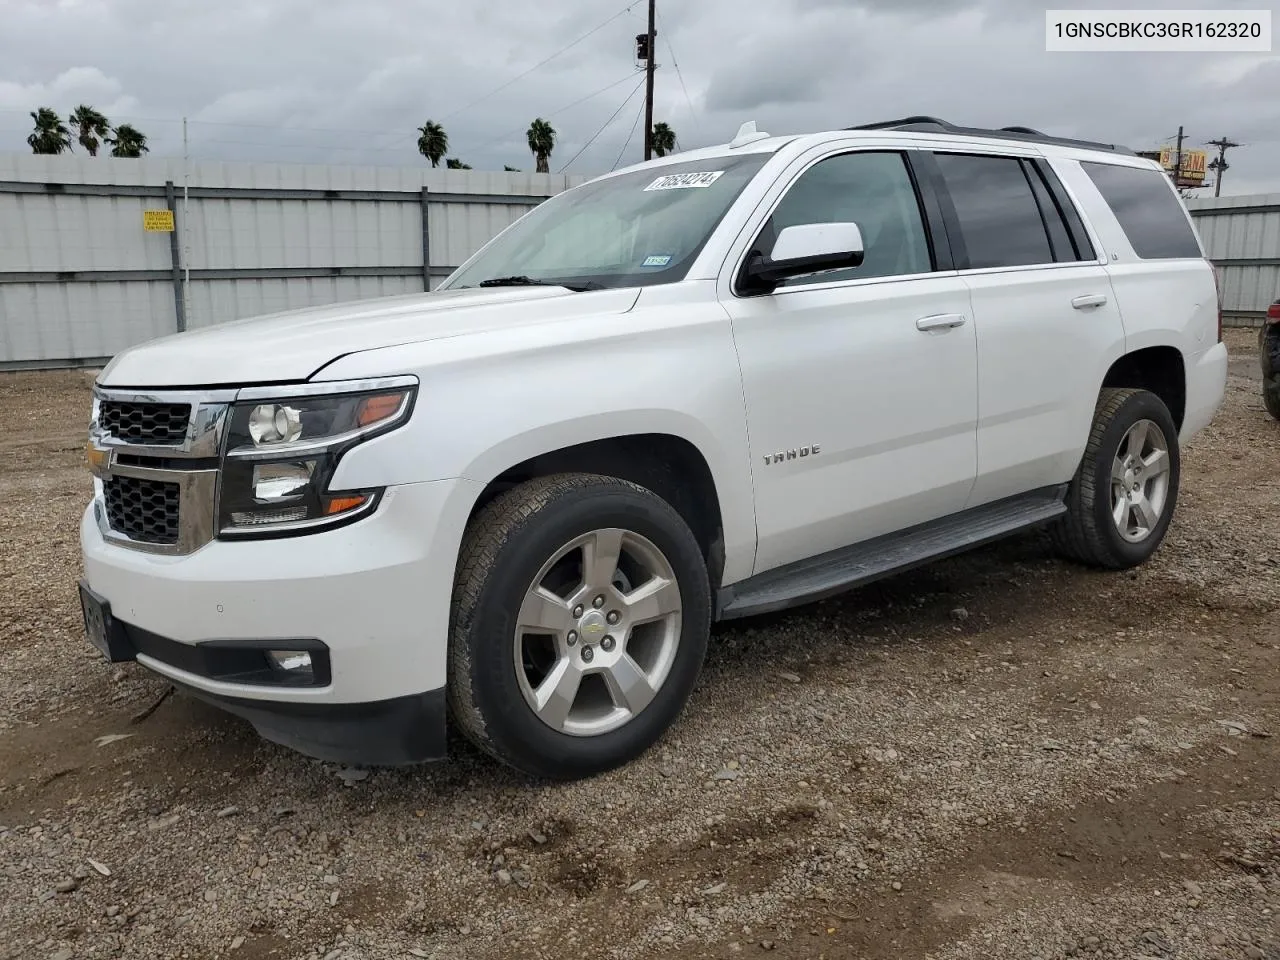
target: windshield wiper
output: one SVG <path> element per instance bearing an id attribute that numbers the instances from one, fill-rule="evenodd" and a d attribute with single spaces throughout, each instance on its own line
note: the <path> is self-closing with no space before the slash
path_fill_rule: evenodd
<path id="1" fill-rule="evenodd" d="M 479 282 L 478 287 L 519 286 L 546 285 L 557 285 L 538 280 L 522 275 L 516 275 L 489 279 Z"/>
<path id="2" fill-rule="evenodd" d="M 603 285 L 597 283 L 571 284 L 547 280 L 539 280 L 523 275 L 510 276 L 487 279 L 477 284 L 478 287 L 527 286 L 558 286 L 567 288 L 575 292 L 583 292 L 589 290 L 605 289 Z"/>

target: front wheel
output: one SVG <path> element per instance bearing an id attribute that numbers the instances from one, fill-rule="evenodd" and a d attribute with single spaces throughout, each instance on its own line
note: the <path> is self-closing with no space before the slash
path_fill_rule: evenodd
<path id="1" fill-rule="evenodd" d="M 1180 457 L 1176 427 L 1165 404 L 1155 394 L 1145 390 L 1108 388 L 1101 391 L 1085 453 L 1067 494 L 1068 513 L 1053 528 L 1058 547 L 1071 558 L 1099 567 L 1121 570 L 1147 561 L 1163 541 L 1175 508 L 1180 480 Z"/>
<path id="2" fill-rule="evenodd" d="M 695 537 L 678 513 L 650 491 L 620 479 L 584 474 L 565 474 L 532 480 L 501 495 L 477 513 L 465 536 L 455 583 L 449 658 L 448 694 L 453 717 L 467 737 L 492 756 L 528 774 L 562 780 L 587 776 L 627 763 L 648 749 L 680 714 L 699 675 L 708 640 L 711 604 L 706 566 Z"/>

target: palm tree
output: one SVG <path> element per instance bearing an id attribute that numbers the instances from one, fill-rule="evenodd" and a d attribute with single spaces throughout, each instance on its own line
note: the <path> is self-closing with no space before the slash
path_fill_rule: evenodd
<path id="1" fill-rule="evenodd" d="M 434 121 L 429 120 L 421 127 L 417 128 L 420 134 L 417 143 L 418 151 L 429 160 L 433 168 L 437 167 L 441 159 L 448 150 L 449 143 L 447 134 L 442 126 Z"/>
<path id="2" fill-rule="evenodd" d="M 146 143 L 146 135 L 129 124 L 121 124 L 112 129 L 113 136 L 107 137 L 106 142 L 112 145 L 111 156 L 119 158 L 140 158 L 144 152 L 149 152 L 149 148 Z"/>
<path id="3" fill-rule="evenodd" d="M 446 168 L 449 169 L 468 170 L 472 169 L 471 165 L 467 164 L 456 158 L 448 158 L 446 161 Z"/>
<path id="4" fill-rule="evenodd" d="M 675 151 L 676 145 L 676 137 L 673 129 L 665 122 L 655 123 L 652 129 L 651 139 L 652 149 L 659 158 Z"/>
<path id="5" fill-rule="evenodd" d="M 52 108 L 42 107 L 30 114 L 34 123 L 34 132 L 26 139 L 34 154 L 55 155 L 71 150 L 70 130 L 62 122 L 58 114 Z"/>
<path id="6" fill-rule="evenodd" d="M 109 121 L 105 116 L 90 106 L 81 104 L 68 116 L 68 123 L 74 128 L 78 129 L 78 141 L 84 147 L 91 157 L 96 157 L 101 141 L 108 136 L 110 129 Z"/>
<path id="7" fill-rule="evenodd" d="M 549 173 L 549 159 L 553 151 L 556 140 L 556 131 L 547 121 L 541 118 L 537 118 L 532 122 L 527 134 L 527 141 L 530 149 L 536 159 L 536 172 L 543 173 Z"/>

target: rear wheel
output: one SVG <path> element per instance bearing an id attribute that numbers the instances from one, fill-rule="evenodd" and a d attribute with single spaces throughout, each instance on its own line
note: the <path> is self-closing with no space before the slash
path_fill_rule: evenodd
<path id="1" fill-rule="evenodd" d="M 455 585 L 447 688 L 453 716 L 466 736 L 494 757 L 531 775 L 562 779 L 586 776 L 624 764 L 647 750 L 679 715 L 701 670 L 710 624 L 710 593 L 705 563 L 693 533 L 674 509 L 648 490 L 618 479 L 584 474 L 567 474 L 533 480 L 498 497 L 474 517 L 464 541 Z"/>
<path id="2" fill-rule="evenodd" d="M 1263 382 L 1263 395 L 1264 405 L 1268 413 L 1276 420 L 1280 420 L 1280 373 Z"/>
<path id="3" fill-rule="evenodd" d="M 1180 474 L 1180 460 L 1176 427 L 1166 406 L 1156 395 L 1144 390 L 1107 388 L 1101 392 L 1085 454 L 1069 489 L 1067 499 L 1068 514 L 1054 527 L 1055 540 L 1064 553 L 1089 565 L 1117 569 L 1138 565 L 1150 557 L 1164 539 L 1176 505 Z"/>
<path id="4" fill-rule="evenodd" d="M 1265 409 L 1274 418 L 1280 421 L 1280 326 L 1269 322 L 1260 327 L 1258 341 L 1262 380 L 1262 392 Z"/>

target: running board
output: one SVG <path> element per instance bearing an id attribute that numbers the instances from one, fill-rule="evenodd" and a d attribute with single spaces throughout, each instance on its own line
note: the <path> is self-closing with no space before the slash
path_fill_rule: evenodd
<path id="1" fill-rule="evenodd" d="M 717 619 L 729 619 L 765 613 L 824 599 L 849 589 L 1004 538 L 1009 535 L 1052 521 L 1066 512 L 1065 499 L 1067 485 L 1047 488 L 971 509 L 930 522 L 770 570 L 717 591 Z"/>

